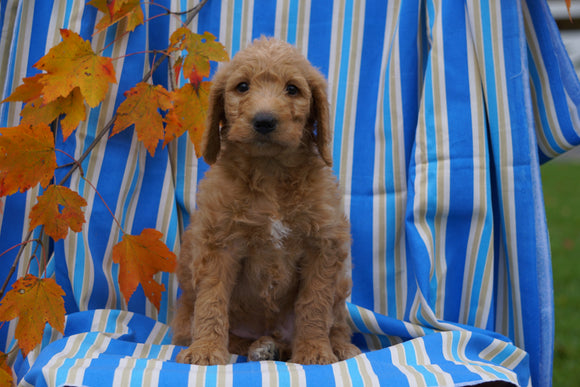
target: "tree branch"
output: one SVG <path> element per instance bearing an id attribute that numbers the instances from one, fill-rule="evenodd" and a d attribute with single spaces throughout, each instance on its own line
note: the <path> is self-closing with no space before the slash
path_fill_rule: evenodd
<path id="1" fill-rule="evenodd" d="M 79 158 L 78 163 L 74 165 L 58 184 L 60 185 L 64 184 L 76 170 L 82 163 L 106 133 L 108 133 L 113 125 L 116 118 L 116 113 L 109 121 L 102 130 L 98 132 L 95 138 Z M 195 16 L 199 13 L 202 8 L 209 0 L 202 0 L 201 2 L 191 9 L 189 14 L 184 25 L 189 25 Z M 151 77 L 153 73 L 161 64 L 165 60 L 165 56 L 160 56 L 154 63 L 150 70 L 143 76 L 142 82 L 147 82 Z"/>
<path id="2" fill-rule="evenodd" d="M 116 118 L 116 114 L 111 118 L 107 123 L 97 134 L 91 143 L 74 164 L 72 164 L 71 168 L 67 173 L 60 181 L 57 185 L 63 185 L 81 165 L 83 161 L 87 158 L 95 147 L 106 134 L 111 130 Z M 0 299 L 2 299 L 9 282 L 17 267 L 24 250 L 25 246 L 30 240 L 33 230 L 29 230 L 25 238 L 25 242 L 23 242 L 8 273 L 8 275 L 4 282 L 0 291 Z M 203 0 L 190 10 L 186 11 L 188 14 L 185 24 L 187 27 L 208 1 L 209 0 Z M 165 58 L 165 54 L 156 60 L 151 68 L 143 77 L 142 81 L 147 82 L 151 77 L 153 73 L 161 64 Z"/>

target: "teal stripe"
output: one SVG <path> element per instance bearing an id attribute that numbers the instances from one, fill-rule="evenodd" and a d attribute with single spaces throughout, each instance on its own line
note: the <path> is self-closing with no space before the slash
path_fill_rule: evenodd
<path id="1" fill-rule="evenodd" d="M 299 14 L 299 0 L 290 0 L 288 20 L 288 28 L 287 41 L 292 44 L 296 44 L 297 32 L 297 27 L 303 27 L 298 25 L 299 20 L 298 12 Z"/>

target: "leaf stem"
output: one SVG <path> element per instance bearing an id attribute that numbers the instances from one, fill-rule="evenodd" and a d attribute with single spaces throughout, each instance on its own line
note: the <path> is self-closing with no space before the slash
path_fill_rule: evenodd
<path id="1" fill-rule="evenodd" d="M 2 255 L 16 247 L 20 246 L 20 248 L 11 267 L 9 271 L 6 279 L 0 291 L 0 299 L 2 298 L 9 283 L 10 279 L 15 271 L 26 244 L 35 241 L 39 241 L 35 239 L 30 239 L 33 231 L 29 230 L 26 236 L 24 241 L 16 245 L 5 251 Z"/>
<path id="2" fill-rule="evenodd" d="M 126 233 L 125 232 L 119 221 L 117 219 L 112 211 L 102 196 L 95 186 L 87 179 L 83 176 L 80 177 L 88 184 L 88 185 L 92 187 L 95 192 L 99 197 L 111 215 L 113 219 L 122 232 L 124 234 Z"/>

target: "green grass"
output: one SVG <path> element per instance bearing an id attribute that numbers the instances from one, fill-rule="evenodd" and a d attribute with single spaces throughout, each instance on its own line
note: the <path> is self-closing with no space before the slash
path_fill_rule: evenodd
<path id="1" fill-rule="evenodd" d="M 545 205 L 552 253 L 552 263 L 553 271 L 556 333 L 555 338 L 554 371 L 553 386 L 578 386 L 577 373 L 580 357 L 580 160 L 575 163 L 551 162 L 541 167 Z"/>

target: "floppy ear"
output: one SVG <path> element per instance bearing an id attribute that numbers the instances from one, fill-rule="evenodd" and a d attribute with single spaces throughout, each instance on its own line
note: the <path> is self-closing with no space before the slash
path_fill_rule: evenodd
<path id="1" fill-rule="evenodd" d="M 332 135 L 330 130 L 329 105 L 326 92 L 327 84 L 325 78 L 318 71 L 313 69 L 311 77 L 309 81 L 313 100 L 311 110 L 311 118 L 315 126 L 316 132 L 315 142 L 319 151 L 320 156 L 328 166 L 332 166 L 332 154 L 331 149 Z"/>
<path id="2" fill-rule="evenodd" d="M 212 164 L 216 162 L 221 147 L 220 134 L 220 124 L 225 124 L 225 111 L 224 107 L 225 99 L 224 100 L 227 69 L 221 68 L 215 75 L 213 79 L 209 95 L 207 116 L 206 123 L 206 129 L 203 134 L 201 144 L 202 152 L 204 159 L 208 164 Z"/>

